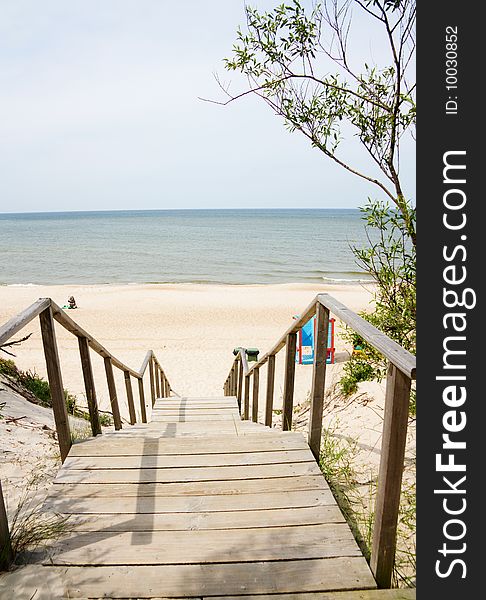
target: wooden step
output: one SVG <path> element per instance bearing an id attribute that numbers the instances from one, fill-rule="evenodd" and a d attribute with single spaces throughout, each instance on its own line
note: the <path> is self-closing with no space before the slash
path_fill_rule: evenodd
<path id="1" fill-rule="evenodd" d="M 272 429 L 256 423 L 241 420 L 235 398 L 170 398 L 155 401 L 151 423 L 134 425 L 75 444 L 59 472 L 44 505 L 44 511 L 69 516 L 69 531 L 49 547 L 48 554 L 42 554 L 42 575 L 19 577 L 15 585 L 37 585 L 36 600 L 45 599 L 40 588 L 47 581 L 59 598 L 186 598 L 194 600 L 209 597 L 279 598 L 290 600 L 314 600 L 313 593 L 375 589 L 375 581 L 302 434 Z"/>
<path id="2" fill-rule="evenodd" d="M 91 580 L 82 585 L 88 579 L 87 568 L 79 568 L 73 571 L 69 579 L 65 575 L 73 569 L 66 567 L 45 567 L 38 565 L 29 565 L 0 576 L 0 597 L 8 599 L 12 598 L 25 599 L 46 600 L 74 598 L 78 600 L 99 599 L 114 600 L 125 596 L 103 594 L 101 587 L 105 582 L 106 576 L 120 575 L 125 579 L 118 582 L 122 585 L 129 578 L 129 574 L 122 568 L 104 568 L 104 574 L 100 573 L 95 577 L 96 573 L 91 575 Z M 198 596 L 191 596 L 200 600 L 416 600 L 416 589 L 404 589 L 382 590 L 372 589 L 364 590 L 356 590 L 321 592 L 292 592 L 283 594 L 253 593 L 241 595 L 208 596 L 206 592 Z M 149 585 L 142 582 L 136 594 L 132 596 L 132 600 L 140 600 L 144 599 L 160 600 L 160 596 L 155 596 L 156 588 L 152 591 L 146 589 Z M 106 584 L 113 589 L 114 583 L 108 579 Z M 155 570 L 160 572 L 159 567 L 154 567 Z M 205 579 L 205 587 L 208 587 Z M 133 591 L 127 588 L 127 592 Z"/>

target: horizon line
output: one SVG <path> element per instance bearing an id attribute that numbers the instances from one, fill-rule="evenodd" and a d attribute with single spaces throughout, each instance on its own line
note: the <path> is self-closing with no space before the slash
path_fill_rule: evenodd
<path id="1" fill-rule="evenodd" d="M 15 211 L 0 211 L 0 215 L 42 214 L 91 213 L 124 212 L 148 212 L 181 211 L 223 211 L 246 210 L 250 211 L 271 210 L 359 210 L 360 207 L 344 207 L 334 206 L 332 207 L 232 207 L 188 208 L 135 208 L 113 209 L 98 209 L 76 210 L 37 210 Z"/>

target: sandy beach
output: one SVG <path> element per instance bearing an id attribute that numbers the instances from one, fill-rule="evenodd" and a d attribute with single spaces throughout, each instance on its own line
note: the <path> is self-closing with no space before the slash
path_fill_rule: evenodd
<path id="1" fill-rule="evenodd" d="M 148 349 L 153 349 L 166 373 L 173 388 L 179 395 L 219 396 L 232 362 L 232 349 L 238 346 L 258 348 L 263 355 L 292 323 L 292 318 L 307 306 L 317 293 L 328 292 L 355 311 L 370 308 L 371 290 L 361 285 L 342 285 L 322 286 L 299 284 L 236 286 L 173 284 L 169 285 L 39 286 L 0 286 L 0 322 L 3 323 L 40 297 L 50 297 L 60 306 L 66 304 L 69 296 L 74 295 L 79 309 L 66 311 L 71 317 L 125 364 L 138 370 Z M 58 325 L 57 334 L 64 386 L 78 397 L 80 405 L 86 402 L 76 338 Z M 34 320 L 22 333 L 32 333 L 32 337 L 15 350 L 17 365 L 23 370 L 31 369 L 45 377 L 46 373 L 38 320 Z M 108 409 L 109 404 L 102 360 L 92 352 L 98 399 L 102 409 Z M 296 403 L 304 398 L 310 387 L 310 366 L 298 366 L 296 376 Z M 277 369 L 275 407 L 280 405 L 282 379 L 279 375 L 284 357 L 282 351 L 277 358 Z M 127 416 L 123 382 L 119 377 L 122 416 Z M 345 347 L 337 334 L 335 343 L 339 358 Z"/>

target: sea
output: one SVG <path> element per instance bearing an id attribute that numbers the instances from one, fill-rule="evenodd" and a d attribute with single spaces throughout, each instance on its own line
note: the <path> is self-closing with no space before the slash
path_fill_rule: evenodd
<path id="1" fill-rule="evenodd" d="M 370 281 L 370 277 L 359 268 L 352 251 L 353 246 L 362 247 L 368 244 L 363 218 L 358 209 L 227 209 L 223 210 L 154 210 L 12 213 L 0 213 L 0 285 L 92 284 L 170 283 L 243 284 L 310 283 L 344 284 Z"/>

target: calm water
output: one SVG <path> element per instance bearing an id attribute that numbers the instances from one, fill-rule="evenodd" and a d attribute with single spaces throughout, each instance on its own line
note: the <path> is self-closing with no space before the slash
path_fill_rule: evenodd
<path id="1" fill-rule="evenodd" d="M 0 214 L 0 285 L 24 284 L 199 282 L 241 284 L 245 283 L 334 282 L 368 280 L 357 266 L 349 246 L 366 244 L 364 225 L 358 210 L 307 210 L 191 210 L 8 214 Z"/>

